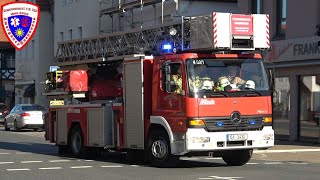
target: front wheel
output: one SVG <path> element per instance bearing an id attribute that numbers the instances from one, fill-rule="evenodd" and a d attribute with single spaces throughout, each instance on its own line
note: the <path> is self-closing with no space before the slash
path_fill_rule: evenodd
<path id="1" fill-rule="evenodd" d="M 223 152 L 223 153 L 222 157 L 225 162 L 230 166 L 241 166 L 245 164 L 251 159 L 253 150 L 252 149 L 249 149 L 245 150 L 232 150 Z"/>
<path id="2" fill-rule="evenodd" d="M 171 153 L 170 142 L 167 134 L 163 131 L 155 131 L 150 133 L 152 134 L 149 136 L 148 147 L 148 158 L 152 165 L 155 166 L 162 167 L 170 165 L 174 162 L 175 162 L 180 158 L 177 156 L 173 156 Z"/>

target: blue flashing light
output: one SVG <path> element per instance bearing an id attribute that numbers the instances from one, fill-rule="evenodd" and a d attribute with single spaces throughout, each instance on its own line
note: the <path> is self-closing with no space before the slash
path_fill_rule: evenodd
<path id="1" fill-rule="evenodd" d="M 173 49 L 173 45 L 169 43 L 165 43 L 167 44 L 162 44 L 162 50 L 166 50 L 169 51 Z"/>
<path id="2" fill-rule="evenodd" d="M 224 123 L 222 122 L 216 122 L 216 126 L 220 127 L 224 126 Z"/>
<path id="3" fill-rule="evenodd" d="M 249 120 L 249 125 L 255 125 L 256 123 L 256 121 L 254 120 Z"/>

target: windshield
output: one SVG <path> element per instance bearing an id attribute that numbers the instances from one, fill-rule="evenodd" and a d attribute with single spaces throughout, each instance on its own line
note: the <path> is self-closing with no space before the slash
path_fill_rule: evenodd
<path id="1" fill-rule="evenodd" d="M 39 105 L 25 105 L 21 106 L 22 110 L 27 111 L 45 111 L 45 108 L 43 106 Z"/>
<path id="2" fill-rule="evenodd" d="M 262 61 L 258 59 L 189 59 L 186 64 L 187 64 L 188 87 L 190 96 L 199 95 L 201 96 L 201 93 L 212 94 L 227 96 L 232 95 L 232 93 L 252 94 L 261 95 L 261 93 L 268 91 L 269 87 L 267 78 L 266 73 Z"/>

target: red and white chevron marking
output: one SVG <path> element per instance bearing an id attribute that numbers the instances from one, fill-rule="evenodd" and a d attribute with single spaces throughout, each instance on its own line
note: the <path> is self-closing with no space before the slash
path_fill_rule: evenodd
<path id="1" fill-rule="evenodd" d="M 269 15 L 266 15 L 266 43 L 269 48 L 270 46 L 270 42 L 269 27 Z"/>
<path id="2" fill-rule="evenodd" d="M 216 47 L 217 41 L 217 13 L 213 13 L 213 37 L 214 47 Z"/>

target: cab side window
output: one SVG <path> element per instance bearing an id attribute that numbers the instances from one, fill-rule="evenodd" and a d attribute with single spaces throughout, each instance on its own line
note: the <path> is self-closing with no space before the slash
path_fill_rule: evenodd
<path id="1" fill-rule="evenodd" d="M 169 64 L 165 64 L 163 70 L 163 85 L 162 85 L 164 90 L 170 93 L 176 93 L 181 94 L 182 92 L 182 67 L 181 63 L 167 63 Z"/>

